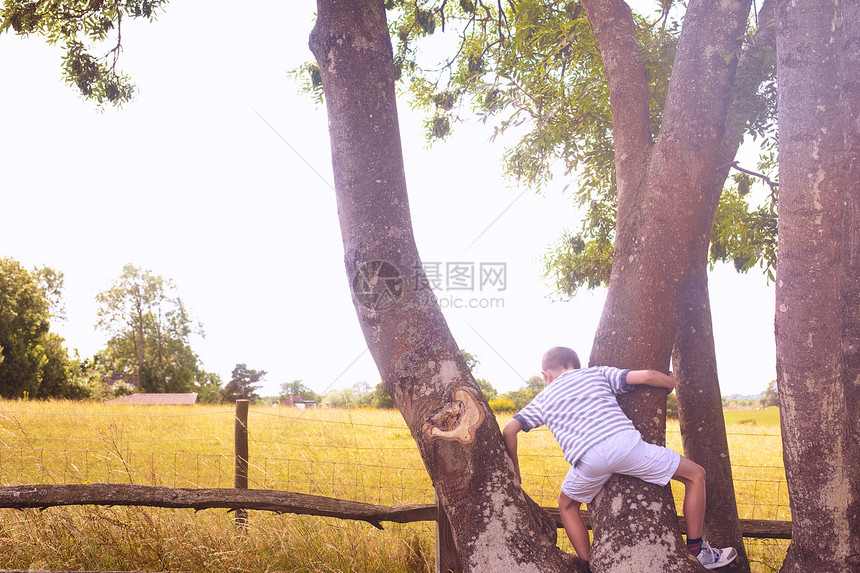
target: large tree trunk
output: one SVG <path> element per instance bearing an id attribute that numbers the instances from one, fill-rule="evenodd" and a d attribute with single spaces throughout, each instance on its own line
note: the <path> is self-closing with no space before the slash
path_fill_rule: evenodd
<path id="1" fill-rule="evenodd" d="M 345 263 L 361 328 L 383 379 L 409 427 L 441 501 L 447 511 L 461 563 L 466 571 L 584 571 L 586 563 L 560 551 L 555 545 L 556 524 L 523 493 L 503 444 L 499 427 L 473 379 L 429 289 L 415 245 L 411 226 L 396 109 L 392 51 L 382 0 L 319 0 L 317 22 L 309 41 L 320 68 L 328 110 L 337 201 L 345 252 Z"/>
<path id="2" fill-rule="evenodd" d="M 713 213 L 709 208 L 709 191 L 714 188 L 729 97 L 736 61 L 725 56 L 735 53 L 749 10 L 748 2 L 690 2 L 678 48 L 658 142 L 651 147 L 643 122 L 644 75 L 635 42 L 629 42 L 632 25 L 629 8 L 621 2 L 582 1 L 600 46 L 611 96 L 619 201 L 617 229 L 613 268 L 607 300 L 591 356 L 590 363 L 666 370 L 679 326 L 680 311 L 686 289 L 697 266 L 696 240 L 704 233 L 709 234 Z M 595 542 L 591 565 L 595 570 L 638 571 L 644 562 L 654 571 L 695 571 L 701 568 L 687 552 L 674 519 L 674 504 L 669 491 L 628 477 L 613 477 L 592 505 Z M 621 397 L 619 402 L 648 441 L 665 443 L 665 391 L 648 388 Z"/>
<path id="3" fill-rule="evenodd" d="M 826 573 L 857 570 L 857 529 L 860 525 L 856 518 L 857 448 L 850 428 L 857 413 L 850 411 L 845 375 L 851 370 L 845 362 L 843 319 L 846 269 L 856 270 L 843 258 L 855 249 L 845 247 L 844 226 L 848 203 L 845 156 L 846 129 L 857 131 L 857 125 L 846 126 L 841 97 L 848 96 L 840 79 L 842 42 L 843 2 L 824 0 L 798 0 L 779 3 L 777 36 L 780 155 L 779 251 L 776 298 L 776 355 L 785 466 L 792 513 L 793 539 L 781 571 Z M 847 318 L 847 325 L 852 323 L 853 311 Z"/>
<path id="4" fill-rule="evenodd" d="M 846 188 L 846 215 L 843 227 L 845 234 L 843 301 L 843 339 L 844 363 L 843 378 L 845 387 L 850 430 L 848 441 L 849 463 L 854 465 L 849 470 L 851 493 L 848 509 L 848 521 L 852 526 L 848 536 L 849 552 L 848 563 L 856 570 L 860 570 L 860 0 L 845 0 L 843 7 L 843 38 L 842 67 L 845 138 Z"/>

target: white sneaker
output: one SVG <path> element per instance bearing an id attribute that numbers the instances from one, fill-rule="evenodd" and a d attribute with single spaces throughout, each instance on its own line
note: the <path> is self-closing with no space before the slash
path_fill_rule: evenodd
<path id="1" fill-rule="evenodd" d="M 722 567 L 733 561 L 737 556 L 737 552 L 734 548 L 730 547 L 722 549 L 718 549 L 711 547 L 707 541 L 703 541 L 701 548 L 697 556 L 698 561 L 707 569 L 714 569 Z"/>

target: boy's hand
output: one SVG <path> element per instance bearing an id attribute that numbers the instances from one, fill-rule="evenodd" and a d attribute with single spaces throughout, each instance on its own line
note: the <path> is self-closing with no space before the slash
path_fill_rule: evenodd
<path id="1" fill-rule="evenodd" d="M 668 379 L 669 377 L 669 381 L 667 381 L 668 386 L 664 386 L 670 391 L 670 394 L 676 387 L 676 380 L 674 372 L 670 372 L 667 376 Z"/>

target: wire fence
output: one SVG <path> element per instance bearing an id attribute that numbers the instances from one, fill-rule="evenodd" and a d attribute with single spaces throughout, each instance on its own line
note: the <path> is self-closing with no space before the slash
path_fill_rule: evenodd
<path id="1" fill-rule="evenodd" d="M 233 487 L 235 469 L 233 435 L 235 410 L 209 406 L 113 406 L 52 402 L 0 402 L 0 485 L 95 483 L 125 483 L 195 488 Z M 384 505 L 434 502 L 433 488 L 408 429 L 397 411 L 275 408 L 260 406 L 249 410 L 249 488 L 285 490 Z M 787 488 L 782 461 L 779 427 L 729 425 L 728 436 L 739 513 L 742 519 L 790 520 Z M 524 490 L 541 505 L 554 507 L 567 465 L 549 431 L 539 429 L 523 435 L 519 450 Z M 677 423 L 668 426 L 667 446 L 682 452 Z M 684 488 L 672 488 L 680 505 Z"/>

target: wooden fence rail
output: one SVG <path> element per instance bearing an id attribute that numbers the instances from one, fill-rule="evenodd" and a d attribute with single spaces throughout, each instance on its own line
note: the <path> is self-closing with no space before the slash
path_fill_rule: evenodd
<path id="1" fill-rule="evenodd" d="M 421 521 L 437 521 L 437 506 L 430 504 L 400 505 L 391 507 L 285 491 L 223 488 L 194 489 L 122 484 L 73 484 L 69 485 L 28 485 L 0 487 L 0 508 L 41 508 L 75 505 L 136 506 L 169 508 L 249 510 L 261 510 L 282 513 L 302 514 L 353 520 L 365 521 L 380 529 L 383 521 L 406 523 Z"/>
<path id="2" fill-rule="evenodd" d="M 221 488 L 193 489 L 121 484 L 74 484 L 70 485 L 27 485 L 0 487 L 0 508 L 46 508 L 56 506 L 84 505 L 127 506 L 143 506 L 169 508 L 248 510 L 259 510 L 364 521 L 382 530 L 382 522 L 408 523 L 415 522 L 438 522 L 440 510 L 436 504 L 416 504 L 385 506 L 286 491 Z M 791 539 L 791 522 L 741 519 L 741 529 L 745 537 L 783 539 Z M 558 508 L 545 508 L 555 520 L 558 527 L 562 527 Z M 684 517 L 678 516 L 682 533 L 685 529 Z M 587 512 L 582 511 L 586 525 L 590 528 Z"/>

